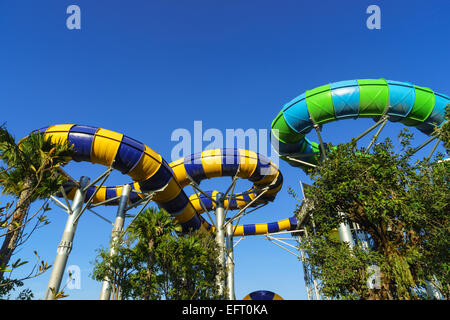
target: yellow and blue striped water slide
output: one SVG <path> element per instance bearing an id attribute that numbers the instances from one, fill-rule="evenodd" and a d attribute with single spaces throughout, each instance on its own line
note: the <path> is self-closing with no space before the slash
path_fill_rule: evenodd
<path id="1" fill-rule="evenodd" d="M 125 135 L 107 129 L 84 125 L 66 124 L 59 124 L 35 130 L 56 143 L 68 143 L 73 146 L 74 154 L 71 160 L 78 162 L 84 161 L 111 167 L 127 175 L 134 181 L 131 186 L 134 191 L 130 193 L 129 202 L 134 203 L 143 198 L 145 193 L 155 192 L 152 200 L 169 213 L 181 224 L 184 232 L 201 228 L 213 231 L 212 227 L 201 215 L 205 208 L 210 210 L 215 208 L 215 204 L 209 197 L 193 195 L 189 198 L 182 189 L 194 181 L 198 183 L 205 179 L 224 176 L 237 177 L 250 180 L 253 184 L 252 188 L 235 196 L 231 201 L 225 200 L 224 205 L 227 209 L 233 210 L 242 208 L 259 194 L 261 189 L 268 188 L 253 204 L 255 206 L 265 201 L 272 201 L 282 186 L 282 174 L 275 165 L 263 156 L 251 151 L 240 149 L 219 149 L 209 150 L 183 158 L 169 164 L 156 152 L 144 144 Z M 252 235 L 270 233 L 286 230 L 292 230 L 296 228 L 297 222 L 295 216 L 284 220 L 271 223 L 252 224 L 236 226 L 234 236 Z M 93 197 L 93 203 L 103 202 L 121 195 L 123 186 L 115 186 L 111 187 L 101 186 Z M 77 188 L 69 183 L 65 188 L 68 198 L 73 199 Z M 90 198 L 94 193 L 96 186 L 87 190 L 86 199 Z M 215 196 L 218 191 L 212 191 L 210 196 Z M 116 205 L 118 201 L 109 203 Z"/>
<path id="2" fill-rule="evenodd" d="M 292 159 L 315 164 L 319 162 L 321 150 L 318 143 L 308 140 L 305 135 L 311 131 L 315 125 L 321 125 L 337 120 L 353 118 L 371 118 L 377 121 L 384 116 L 390 121 L 399 122 L 407 126 L 415 127 L 427 135 L 431 135 L 436 127 L 440 127 L 445 121 L 445 107 L 450 104 L 450 96 L 435 92 L 429 88 L 417 86 L 411 83 L 382 79 L 358 79 L 332 83 L 309 90 L 284 105 L 282 109 L 273 121 L 271 127 L 271 134 L 272 143 L 278 152 L 281 158 L 293 166 L 304 169 L 307 167 Z"/>
<path id="3" fill-rule="evenodd" d="M 250 293 L 243 298 L 243 300 L 284 300 L 283 298 L 276 293 L 268 290 L 259 290 Z"/>

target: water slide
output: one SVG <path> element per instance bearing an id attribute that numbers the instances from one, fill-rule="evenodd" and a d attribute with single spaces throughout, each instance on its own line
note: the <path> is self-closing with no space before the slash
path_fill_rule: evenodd
<path id="1" fill-rule="evenodd" d="M 275 293 L 271 291 L 265 290 L 259 290 L 250 293 L 243 298 L 243 300 L 284 300 L 282 297 Z"/>
<path id="2" fill-rule="evenodd" d="M 293 166 L 305 169 L 306 167 L 295 159 L 312 164 L 317 164 L 320 158 L 320 148 L 318 143 L 308 140 L 305 135 L 313 129 L 315 125 L 322 125 L 333 121 L 352 118 L 371 118 L 377 121 L 385 115 L 389 121 L 400 122 L 407 126 L 415 127 L 427 135 L 431 135 L 435 127 L 440 127 L 445 121 L 445 108 L 450 102 L 450 98 L 446 95 L 433 92 L 430 88 L 416 86 L 408 82 L 403 82 L 381 79 L 359 79 L 332 83 L 309 90 L 284 105 L 282 109 L 273 121 L 271 127 L 271 134 L 272 143 L 278 152 L 281 158 Z"/>
<path id="3" fill-rule="evenodd" d="M 70 124 L 60 124 L 35 130 L 55 142 L 63 143 L 67 142 L 73 146 L 75 152 L 71 160 L 79 162 L 85 161 L 114 168 L 127 175 L 134 181 L 131 185 L 133 190 L 138 192 L 131 192 L 129 200 L 132 204 L 143 198 L 145 193 L 154 192 L 153 200 L 162 208 L 175 217 L 185 231 L 198 229 L 202 227 L 209 230 L 213 227 L 200 215 L 205 210 L 215 209 L 214 203 L 208 197 L 194 194 L 189 199 L 182 189 L 194 181 L 198 183 L 205 179 L 228 176 L 232 177 L 236 176 L 253 182 L 252 188 L 236 195 L 235 199 L 224 202 L 224 206 L 230 210 L 240 209 L 258 196 L 262 189 L 268 189 L 252 206 L 260 205 L 262 201 L 272 201 L 282 186 L 282 175 L 276 166 L 263 156 L 251 151 L 240 149 L 219 149 L 209 150 L 183 158 L 169 164 L 157 153 L 146 145 L 127 136 L 110 130 L 90 126 Z M 289 218 L 277 222 L 256 224 L 240 225 L 235 228 L 234 236 L 263 234 L 295 229 L 296 225 L 296 218 Z M 93 203 L 99 203 L 121 195 L 123 186 L 106 187 L 102 186 L 98 190 L 93 199 Z M 76 189 L 75 185 L 67 184 L 64 189 L 69 199 L 73 199 Z M 90 198 L 94 193 L 96 187 L 92 187 L 87 191 L 86 199 Z M 210 195 L 215 196 L 218 191 L 211 191 Z"/>

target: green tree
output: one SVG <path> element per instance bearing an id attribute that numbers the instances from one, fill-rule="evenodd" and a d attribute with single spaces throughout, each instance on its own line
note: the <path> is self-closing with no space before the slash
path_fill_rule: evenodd
<path id="1" fill-rule="evenodd" d="M 59 166 L 66 164 L 72 154 L 72 149 L 66 144 L 56 143 L 44 138 L 42 134 L 34 133 L 16 143 L 14 138 L 2 124 L 0 128 L 0 186 L 4 195 L 12 197 L 11 201 L 0 210 L 0 220 L 2 243 L 0 250 L 0 285 L 3 289 L 2 295 L 9 291 L 16 285 L 21 284 L 21 280 L 15 280 L 5 276 L 6 271 L 10 273 L 27 262 L 19 259 L 10 265 L 10 260 L 16 248 L 29 239 L 34 230 L 38 227 L 49 223 L 45 214 L 49 209 L 47 201 L 50 195 L 56 192 L 65 183 L 66 179 L 56 171 Z M 33 273 L 35 269 L 30 273 L 35 276 L 45 271 L 48 267 L 38 256 L 37 273 Z M 30 206 L 37 199 L 45 199 L 43 205 L 37 210 L 30 213 Z M 24 231 L 27 225 L 33 226 L 30 232 L 26 233 Z"/>
<path id="2" fill-rule="evenodd" d="M 450 165 L 448 161 L 442 161 L 442 156 L 437 157 L 433 163 L 426 161 L 413 161 L 409 147 L 411 134 L 401 133 L 403 147 L 401 153 L 395 153 L 392 142 L 388 139 L 375 145 L 370 151 L 357 147 L 356 142 L 339 145 L 333 149 L 328 158 L 319 167 L 309 172 L 315 187 L 306 190 L 306 197 L 311 205 L 308 210 L 310 221 L 307 228 L 311 236 L 300 244 L 307 254 L 306 262 L 319 280 L 322 293 L 328 297 L 340 299 L 421 299 L 426 298 L 425 290 L 428 283 L 432 283 L 439 288 L 444 297 L 448 299 L 450 291 L 449 280 L 449 258 L 450 236 L 449 232 L 450 194 Z M 330 236 L 342 221 L 351 225 L 355 222 L 361 231 L 368 235 L 369 247 L 365 249 L 359 246 L 351 248 L 348 244 L 337 241 Z M 369 288 L 367 284 L 372 264 L 380 269 L 380 288 Z"/>
<path id="3" fill-rule="evenodd" d="M 181 228 L 166 211 L 151 208 L 143 211 L 122 236 L 121 243 L 115 245 L 116 254 L 110 257 L 109 250 L 99 249 L 92 277 L 98 281 L 109 279 L 112 288 L 113 298 L 148 300 L 163 299 L 213 299 L 218 298 L 218 288 L 216 284 L 216 275 L 223 271 L 217 260 L 218 250 L 214 240 L 208 232 L 200 231 L 184 235 L 176 232 Z"/>

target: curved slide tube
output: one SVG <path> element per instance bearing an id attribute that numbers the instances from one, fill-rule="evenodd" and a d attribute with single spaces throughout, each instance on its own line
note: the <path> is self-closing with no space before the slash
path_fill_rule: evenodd
<path id="1" fill-rule="evenodd" d="M 141 193 L 155 192 L 153 199 L 159 206 L 175 217 L 182 227 L 184 232 L 201 228 L 210 230 L 211 226 L 200 214 L 201 210 L 197 211 L 199 200 L 195 206 L 195 199 L 190 200 L 182 189 L 191 182 L 188 177 L 199 183 L 203 179 L 221 176 L 232 176 L 236 175 L 254 182 L 254 186 L 248 191 L 238 195 L 242 197 L 242 201 L 236 200 L 236 209 L 257 195 L 259 188 L 269 187 L 268 191 L 261 196 L 262 200 L 269 201 L 273 200 L 277 192 L 281 189 L 282 181 L 282 176 L 277 167 L 265 158 L 253 152 L 239 149 L 218 149 L 205 151 L 200 154 L 176 161 L 170 165 L 157 153 L 145 145 L 129 137 L 106 129 L 82 125 L 65 124 L 51 126 L 37 130 L 53 141 L 63 143 L 67 141 L 74 147 L 73 161 L 86 161 L 112 167 L 131 177 L 135 181 L 131 185 L 133 190 L 138 191 L 130 193 L 130 201 L 135 202 L 145 196 Z M 234 236 L 264 233 L 295 229 L 296 225 L 296 218 L 290 218 L 278 222 L 262 224 L 253 224 L 236 227 Z M 121 195 L 122 186 L 110 187 L 99 187 L 92 203 L 98 203 Z M 68 198 L 72 199 L 77 188 L 68 184 L 65 188 Z M 95 186 L 87 191 L 87 199 L 93 194 Z"/>
<path id="2" fill-rule="evenodd" d="M 250 293 L 243 298 L 243 300 L 284 300 L 282 297 L 275 293 L 271 291 L 265 290 L 259 290 Z"/>
<path id="3" fill-rule="evenodd" d="M 440 127 L 445 121 L 445 108 L 450 102 L 450 97 L 434 92 L 428 88 L 416 86 L 410 83 L 381 79 L 360 79 L 332 83 L 307 91 L 286 104 L 273 121 L 271 127 L 273 146 L 278 145 L 278 152 L 281 158 L 296 167 L 306 168 L 297 162 L 287 159 L 289 157 L 316 165 L 320 157 L 320 149 L 318 143 L 310 141 L 304 136 L 313 129 L 314 124 L 320 125 L 337 120 L 352 118 L 371 118 L 377 121 L 383 116 L 387 116 L 389 121 L 400 122 L 408 126 L 413 126 L 427 135 L 431 134 L 435 127 Z"/>

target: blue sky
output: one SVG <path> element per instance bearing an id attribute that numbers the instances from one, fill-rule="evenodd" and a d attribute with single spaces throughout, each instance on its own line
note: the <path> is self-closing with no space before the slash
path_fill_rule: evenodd
<path id="1" fill-rule="evenodd" d="M 177 144 L 170 139 L 173 131 L 180 127 L 192 131 L 196 120 L 202 120 L 203 129 L 216 128 L 225 133 L 226 129 L 268 129 L 272 120 L 284 104 L 305 91 L 330 82 L 360 78 L 383 78 L 414 83 L 446 94 L 450 93 L 448 77 L 449 31 L 448 13 L 450 5 L 449 1 L 349 1 L 183 0 L 122 1 L 44 0 L 39 1 L 5 0 L 0 3 L 0 99 L 3 123 L 19 138 L 38 128 L 53 124 L 71 123 L 98 126 L 123 133 L 146 144 L 170 161 L 171 150 Z M 241 298 L 253 291 L 262 289 L 274 291 L 286 299 L 307 299 L 301 265 L 295 257 L 273 245 L 262 237 L 247 237 L 235 247 L 236 267 L 236 297 Z M 82 271 L 81 290 L 67 290 L 71 299 L 98 299 L 101 285 L 90 278 L 96 248 L 107 245 L 112 227 L 88 212 L 81 219 L 68 265 L 79 265 Z M 303 172 L 284 163 L 279 164 L 285 178 L 284 187 L 275 201 L 261 210 L 242 219 L 241 223 L 271 222 L 292 216 L 296 202 L 286 193 L 289 185 L 300 193 L 299 181 L 310 182 Z M 65 222 L 65 214 L 56 207 L 50 213 L 51 224 L 37 231 L 32 240 L 18 255 L 32 257 L 32 250 L 36 248 L 49 263 L 53 262 Z M 347 120 L 326 125 L 322 133 L 325 140 L 336 143 L 348 141 L 373 123 L 366 120 Z M 81 30 L 67 30 L 66 25 L 66 7 L 76 3 L 81 9 Z M 375 3 L 381 8 L 381 30 L 369 30 L 366 26 L 366 7 Z M 70 164 L 67 169 L 75 177 L 85 174 L 93 178 L 105 169 L 89 164 Z M 36 298 L 42 298 L 50 272 L 24 284 L 35 292 Z M 202 183 L 205 189 L 220 189 L 230 180 L 219 179 Z M 399 125 L 388 125 L 381 138 L 389 136 L 395 139 Z M 114 173 L 109 183 L 120 184 L 129 182 L 128 178 Z M 115 214 L 114 207 L 97 210 L 113 221 Z M 417 145 L 425 138 L 419 131 L 417 135 Z M 240 186 L 245 189 L 250 185 L 243 181 Z"/>

